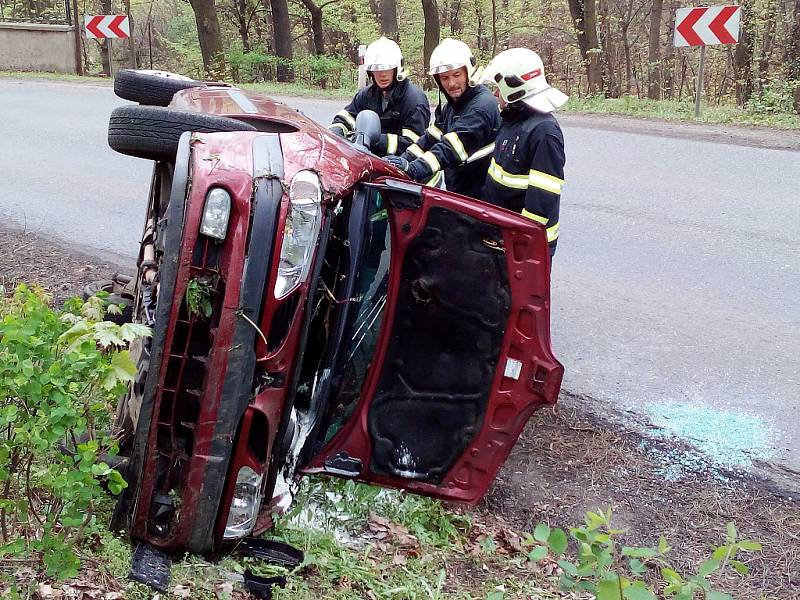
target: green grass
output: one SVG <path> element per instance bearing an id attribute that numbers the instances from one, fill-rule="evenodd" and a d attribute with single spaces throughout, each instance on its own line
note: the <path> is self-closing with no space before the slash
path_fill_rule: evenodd
<path id="1" fill-rule="evenodd" d="M 800 129 L 800 115 L 787 112 L 772 112 L 768 107 L 761 110 L 740 107 L 731 104 L 713 105 L 703 104 L 700 118 L 694 119 L 694 101 L 650 100 L 628 95 L 617 99 L 572 96 L 562 110 L 566 112 L 631 116 L 648 119 L 716 124 L 744 124 L 786 129 Z M 320 98 L 347 101 L 355 94 L 356 88 L 321 89 L 300 83 L 263 82 L 238 84 L 240 88 L 270 95 Z M 80 77 L 75 75 L 39 72 L 22 72 L 0 71 L 0 78 L 67 81 L 99 83 L 110 83 L 109 78 L 97 76 Z M 433 89 L 426 93 L 433 104 L 438 103 L 438 93 Z"/>
<path id="2" fill-rule="evenodd" d="M 688 121 L 704 123 L 758 125 L 786 129 L 800 129 L 800 115 L 783 112 L 761 112 L 728 104 L 722 105 L 702 105 L 699 119 L 694 118 L 694 101 L 649 100 L 631 96 L 627 96 L 617 99 L 611 99 L 600 97 L 589 97 L 585 98 L 573 96 L 561 110 L 569 112 L 623 115 L 671 121 Z"/>

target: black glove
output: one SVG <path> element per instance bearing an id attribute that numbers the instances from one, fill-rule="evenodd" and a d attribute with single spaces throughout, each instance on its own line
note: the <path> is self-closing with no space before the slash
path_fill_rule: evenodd
<path id="1" fill-rule="evenodd" d="M 390 155 L 383 157 L 387 162 L 405 172 L 408 172 L 409 166 L 409 161 L 400 156 Z"/>

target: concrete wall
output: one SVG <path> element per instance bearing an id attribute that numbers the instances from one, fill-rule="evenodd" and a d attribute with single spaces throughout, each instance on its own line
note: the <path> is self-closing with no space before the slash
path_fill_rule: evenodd
<path id="1" fill-rule="evenodd" d="M 69 25 L 52 25 L 21 23 L 0 23 L 0 70 L 41 71 L 76 73 L 75 56 L 74 27 Z"/>

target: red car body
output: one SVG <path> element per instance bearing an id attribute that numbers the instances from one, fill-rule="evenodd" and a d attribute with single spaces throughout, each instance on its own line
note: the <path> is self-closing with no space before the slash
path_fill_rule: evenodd
<path id="1" fill-rule="evenodd" d="M 170 552 L 219 550 L 270 527 L 272 512 L 285 507 L 287 481 L 303 473 L 322 473 L 472 504 L 484 495 L 535 408 L 556 402 L 563 372 L 549 345 L 549 255 L 543 227 L 514 213 L 445 191 L 417 185 L 379 158 L 332 133 L 283 104 L 226 86 L 208 86 L 175 93 L 170 109 L 227 116 L 254 125 L 257 131 L 184 134 L 174 162 L 157 162 L 150 204 L 156 260 L 140 257 L 138 318 L 154 325 L 153 340 L 138 350 L 140 375 L 128 399 L 134 429 L 127 444 L 129 486 L 118 502 L 114 522 L 136 539 Z M 317 234 L 300 282 L 281 294 L 285 256 L 297 248 L 285 240 L 298 232 L 293 191 L 317 176 L 321 193 Z M 201 234 L 211 190 L 223 189 L 231 199 L 224 240 Z M 196 281 L 207 293 L 208 315 L 191 308 Z"/>

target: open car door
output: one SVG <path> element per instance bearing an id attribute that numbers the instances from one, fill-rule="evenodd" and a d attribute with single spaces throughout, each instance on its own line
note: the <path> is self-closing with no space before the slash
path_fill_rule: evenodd
<path id="1" fill-rule="evenodd" d="M 358 235 L 350 235 L 353 253 L 360 266 L 353 274 L 349 300 L 350 317 L 339 353 L 337 372 L 329 378 L 337 383 L 313 453 L 301 471 L 305 473 L 326 473 L 451 500 L 474 504 L 485 494 L 535 409 L 556 403 L 564 369 L 553 355 L 550 342 L 549 256 L 545 228 L 512 212 L 441 190 L 393 180 L 369 185 L 356 210 L 364 212 Z"/>

